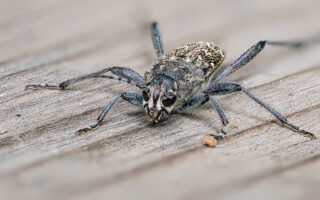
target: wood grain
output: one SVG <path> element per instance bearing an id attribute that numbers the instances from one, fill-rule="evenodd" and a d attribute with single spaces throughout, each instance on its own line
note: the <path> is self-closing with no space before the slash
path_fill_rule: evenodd
<path id="1" fill-rule="evenodd" d="M 212 149 L 203 146 L 202 138 L 207 133 L 217 133 L 220 128 L 220 120 L 210 104 L 196 110 L 173 115 L 169 120 L 154 126 L 149 124 L 144 111 L 120 101 L 110 112 L 104 125 L 90 134 L 83 136 L 74 135 L 75 131 L 86 126 L 95 120 L 102 108 L 114 95 L 126 90 L 137 90 L 126 83 L 101 79 L 84 81 L 63 92 L 46 90 L 24 91 L 24 85 L 43 82 L 58 82 L 79 75 L 99 70 L 105 66 L 126 65 L 142 73 L 150 66 L 155 56 L 151 44 L 149 25 L 152 20 L 158 20 L 167 51 L 193 41 L 212 41 L 223 48 L 227 55 L 226 63 L 230 63 L 255 42 L 263 39 L 284 40 L 309 38 L 320 33 L 318 23 L 320 16 L 315 8 L 320 6 L 319 2 L 291 0 L 262 2 L 242 1 L 129 1 L 75 0 L 61 1 L 51 0 L 27 2 L 3 0 L 0 7 L 0 158 L 0 199 L 196 199 L 252 199 L 318 199 L 320 182 L 318 172 L 320 153 L 319 140 L 310 140 L 281 126 L 272 116 L 241 93 L 237 93 L 217 98 L 229 119 L 228 133 L 229 137 Z M 285 115 L 291 121 L 319 136 L 320 100 L 320 44 L 314 44 L 302 49 L 294 49 L 268 47 L 252 63 L 226 79 L 243 85 Z"/>

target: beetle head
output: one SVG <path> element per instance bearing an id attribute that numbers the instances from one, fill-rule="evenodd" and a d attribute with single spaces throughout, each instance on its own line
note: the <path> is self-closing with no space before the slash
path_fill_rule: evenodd
<path id="1" fill-rule="evenodd" d="M 159 121 L 167 118 L 175 106 L 176 102 L 179 97 L 177 93 L 179 88 L 178 89 L 178 84 L 175 80 L 170 77 L 163 75 L 159 75 L 153 79 L 146 85 L 149 88 L 143 89 L 142 93 L 143 101 L 143 105 L 147 113 L 153 122 L 157 123 Z"/>

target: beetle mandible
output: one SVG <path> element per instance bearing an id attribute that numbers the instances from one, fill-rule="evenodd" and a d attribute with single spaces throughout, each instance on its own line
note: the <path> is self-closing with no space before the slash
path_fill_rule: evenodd
<path id="1" fill-rule="evenodd" d="M 216 95 L 223 95 L 239 91 L 241 91 L 264 108 L 271 113 L 285 126 L 305 136 L 315 139 L 315 135 L 302 129 L 290 122 L 281 114 L 245 88 L 238 84 L 227 82 L 220 82 L 220 80 L 239 69 L 250 61 L 264 49 L 265 45 L 273 45 L 293 47 L 301 47 L 310 44 L 310 41 L 272 41 L 262 40 L 253 45 L 229 66 L 222 67 L 221 63 L 224 61 L 224 52 L 217 46 L 210 42 L 195 42 L 176 49 L 164 55 L 163 42 L 159 30 L 158 25 L 155 21 L 151 26 L 152 32 L 152 40 L 155 51 L 158 58 L 153 63 L 151 68 L 145 72 L 144 78 L 139 74 L 131 69 L 119 66 L 109 67 L 96 72 L 67 80 L 59 84 L 46 84 L 28 85 L 24 88 L 38 89 L 43 88 L 63 90 L 72 84 L 88 78 L 93 78 L 102 77 L 120 80 L 124 79 L 129 83 L 134 83 L 138 88 L 142 90 L 142 95 L 135 92 L 126 92 L 116 95 L 111 101 L 103 110 L 95 123 L 86 128 L 78 130 L 75 134 L 83 134 L 95 129 L 103 123 L 108 112 L 117 101 L 121 98 L 136 106 L 141 107 L 145 109 L 152 122 L 156 123 L 167 118 L 174 111 L 189 110 L 197 108 L 209 101 L 211 102 L 218 113 L 222 124 L 220 134 L 214 136 L 215 139 L 220 140 L 224 138 L 227 131 L 227 125 L 228 121 L 222 109 L 214 97 Z M 113 75 L 103 75 L 109 72 Z"/>

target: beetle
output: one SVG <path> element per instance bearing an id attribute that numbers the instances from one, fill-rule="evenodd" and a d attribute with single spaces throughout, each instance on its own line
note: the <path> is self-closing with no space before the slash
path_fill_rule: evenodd
<path id="1" fill-rule="evenodd" d="M 168 118 L 171 112 L 195 109 L 210 101 L 217 112 L 220 118 L 222 124 L 220 134 L 214 136 L 215 140 L 220 140 L 224 139 L 227 129 L 228 121 L 222 109 L 214 96 L 219 95 L 224 95 L 236 92 L 241 91 L 272 114 L 285 126 L 305 136 L 315 139 L 315 135 L 302 129 L 290 122 L 281 114 L 245 88 L 238 84 L 227 82 L 221 82 L 220 80 L 244 66 L 263 50 L 266 45 L 272 45 L 294 47 L 301 47 L 310 44 L 310 41 L 275 41 L 261 40 L 252 46 L 230 65 L 226 66 L 221 65 L 225 57 L 223 50 L 211 42 L 196 42 L 190 43 L 165 54 L 162 39 L 159 30 L 158 25 L 155 21 L 151 26 L 152 31 L 152 40 L 157 58 L 152 64 L 151 68 L 145 72 L 143 77 L 132 69 L 124 67 L 116 66 L 105 68 L 99 71 L 64 81 L 59 84 L 46 83 L 33 85 L 27 85 L 25 89 L 38 89 L 43 88 L 63 90 L 72 84 L 90 78 L 106 77 L 110 79 L 125 80 L 129 83 L 135 84 L 142 91 L 141 95 L 135 92 L 126 92 L 116 95 L 111 101 L 102 111 L 96 122 L 88 127 L 78 130 L 75 134 L 83 134 L 98 128 L 104 121 L 108 112 L 120 98 L 134 105 L 145 109 L 152 122 L 157 123 Z M 105 75 L 108 71 L 112 75 Z"/>

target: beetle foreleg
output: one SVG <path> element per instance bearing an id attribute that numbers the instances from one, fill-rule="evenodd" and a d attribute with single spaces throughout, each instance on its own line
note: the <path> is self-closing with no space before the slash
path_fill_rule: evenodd
<path id="1" fill-rule="evenodd" d="M 201 106 L 206 103 L 209 99 L 209 96 L 205 94 L 201 93 L 200 93 L 196 95 L 195 95 L 192 97 L 186 102 L 182 105 L 180 109 L 183 110 L 190 110 L 195 109 Z"/>
<path id="2" fill-rule="evenodd" d="M 221 131 L 219 135 L 214 137 L 216 138 L 214 139 L 220 140 L 224 139 L 225 135 L 227 131 L 227 126 L 225 126 L 229 123 L 222 109 L 216 100 L 211 96 L 209 96 L 211 101 L 219 115 L 222 125 Z"/>
<path id="3" fill-rule="evenodd" d="M 195 109 L 201 106 L 207 102 L 210 99 L 212 103 L 218 114 L 222 124 L 222 126 L 220 134 L 218 136 L 214 136 L 215 138 L 215 139 L 219 140 L 223 139 L 227 131 L 227 127 L 226 126 L 228 122 L 228 121 L 222 109 L 218 103 L 213 97 L 206 94 L 201 93 L 197 95 L 196 95 L 193 97 L 188 101 L 182 105 L 181 110 L 188 110 Z"/>
<path id="4" fill-rule="evenodd" d="M 86 128 L 81 129 L 76 132 L 77 135 L 87 133 L 99 127 L 103 123 L 108 112 L 112 107 L 119 99 L 120 97 L 130 103 L 139 107 L 143 107 L 142 102 L 142 97 L 140 94 L 133 92 L 127 92 L 120 94 L 116 95 L 108 105 L 106 105 L 97 119 L 97 121 L 93 124 Z"/>

